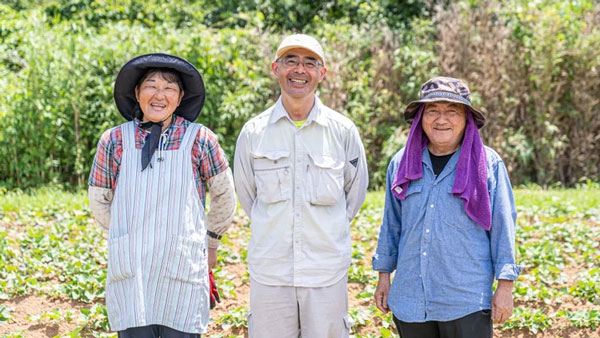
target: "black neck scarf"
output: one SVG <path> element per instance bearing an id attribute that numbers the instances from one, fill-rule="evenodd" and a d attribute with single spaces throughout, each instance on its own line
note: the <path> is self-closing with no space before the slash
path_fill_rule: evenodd
<path id="1" fill-rule="evenodd" d="M 150 129 L 151 131 L 149 137 L 147 137 L 142 150 L 142 156 L 141 160 L 142 168 L 142 172 L 149 165 L 153 155 L 156 150 L 160 137 L 164 123 L 168 118 L 162 121 L 156 122 L 149 121 L 140 123 L 140 127 L 144 129 Z"/>

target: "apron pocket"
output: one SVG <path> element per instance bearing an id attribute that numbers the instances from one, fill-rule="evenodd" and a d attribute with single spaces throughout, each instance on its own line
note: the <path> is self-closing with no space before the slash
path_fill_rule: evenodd
<path id="1" fill-rule="evenodd" d="M 126 279 L 133 277 L 133 264 L 132 260 L 133 256 L 131 253 L 132 245 L 128 234 L 123 236 L 114 238 L 109 240 L 108 249 L 109 254 L 107 275 L 108 283 L 111 283 Z"/>
<path id="2" fill-rule="evenodd" d="M 199 240 L 186 238 L 176 235 L 172 235 L 170 245 L 170 251 L 168 263 L 168 277 L 174 280 L 195 284 L 203 282 L 208 277 L 207 260 L 203 243 Z"/>

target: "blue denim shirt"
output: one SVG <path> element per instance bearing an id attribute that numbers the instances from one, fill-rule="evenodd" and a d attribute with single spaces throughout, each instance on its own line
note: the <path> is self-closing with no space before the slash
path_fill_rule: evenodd
<path id="1" fill-rule="evenodd" d="M 456 319 L 480 310 L 491 309 L 493 279 L 516 280 L 522 268 L 515 264 L 515 233 L 516 211 L 512 190 L 507 171 L 499 155 L 491 148 L 485 146 L 488 168 L 488 187 L 492 216 L 492 228 L 486 231 L 469 218 L 464 209 L 462 200 L 451 194 L 460 150 L 454 154 L 438 177 L 434 176 L 429 153 L 426 148 L 423 153 L 423 178 L 410 182 L 404 202 L 398 199 L 390 191 L 404 149 L 400 150 L 392 160 L 388 168 L 384 213 L 377 248 L 372 263 L 376 271 L 391 273 L 396 270 L 388 297 L 388 305 L 397 318 L 406 322 L 447 321 Z"/>

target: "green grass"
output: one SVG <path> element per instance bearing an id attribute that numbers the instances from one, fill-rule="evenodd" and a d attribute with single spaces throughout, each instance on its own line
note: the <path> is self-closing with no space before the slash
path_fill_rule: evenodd
<path id="1" fill-rule="evenodd" d="M 376 191 L 372 191 L 368 192 L 363 205 L 363 208 L 367 207 L 378 208 L 383 208 L 385 197 L 385 191 L 383 190 L 378 190 Z"/>
<path id="2" fill-rule="evenodd" d="M 81 190 L 75 193 L 67 192 L 57 187 L 43 187 L 32 192 L 14 191 L 4 191 L 0 190 L 0 211 L 7 212 L 21 212 L 29 210 L 58 209 L 85 209 L 88 203 L 87 191 Z"/>
<path id="3" fill-rule="evenodd" d="M 566 189 L 558 189 L 544 190 L 540 188 L 535 189 L 528 188 L 524 189 L 515 189 L 515 202 L 519 208 L 529 208 L 536 207 L 544 209 L 555 208 L 568 212 L 573 211 L 579 211 L 598 210 L 600 207 L 600 188 Z"/>
<path id="4" fill-rule="evenodd" d="M 571 206 L 580 211 L 600 208 L 600 186 L 593 184 L 589 186 L 583 186 L 578 189 L 543 189 L 538 186 L 526 186 L 514 190 L 516 204 L 520 207 L 527 208 L 535 206 L 544 209 Z M 14 191 L 0 191 L 0 207 L 4 212 L 25 210 L 39 210 L 54 206 L 63 208 L 82 209 L 87 205 L 87 191 L 81 190 L 74 193 L 64 191 L 57 187 L 44 187 L 32 192 Z M 365 206 L 376 208 L 383 208 L 385 190 L 369 191 L 365 200 Z"/>

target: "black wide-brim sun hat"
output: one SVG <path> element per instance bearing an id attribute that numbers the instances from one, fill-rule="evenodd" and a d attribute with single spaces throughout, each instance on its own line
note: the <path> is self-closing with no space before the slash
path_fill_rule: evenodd
<path id="1" fill-rule="evenodd" d="M 184 94 L 180 104 L 173 113 L 193 122 L 197 118 L 204 104 L 205 98 L 205 87 L 201 76 L 197 69 L 189 62 L 183 58 L 167 54 L 159 53 L 153 53 L 138 56 L 127 62 L 120 70 L 115 81 L 114 92 L 114 97 L 117 108 L 123 117 L 130 121 L 134 119 L 138 104 L 135 94 L 135 87 L 141 78 L 149 68 L 167 68 L 176 71 L 179 75 L 183 84 Z"/>

